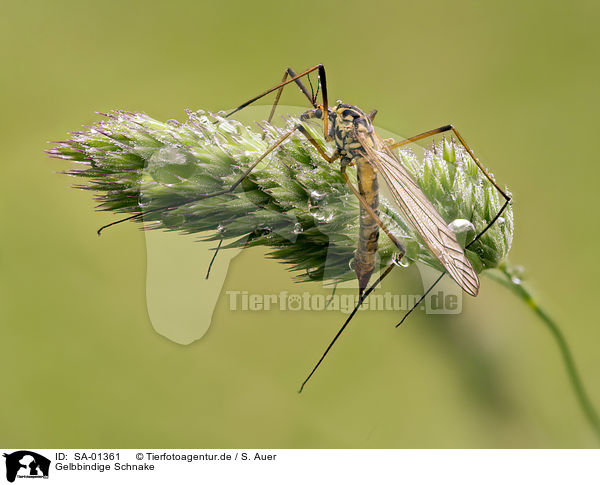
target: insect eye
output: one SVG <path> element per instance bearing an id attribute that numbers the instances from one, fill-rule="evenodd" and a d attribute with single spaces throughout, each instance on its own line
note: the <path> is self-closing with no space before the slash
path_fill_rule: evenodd
<path id="1" fill-rule="evenodd" d="M 319 119 L 321 119 L 323 115 L 323 113 L 321 107 L 318 107 L 314 112 L 315 117 Z"/>

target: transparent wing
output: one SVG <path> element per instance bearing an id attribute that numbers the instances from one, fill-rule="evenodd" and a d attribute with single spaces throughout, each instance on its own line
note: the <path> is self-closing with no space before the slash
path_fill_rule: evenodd
<path id="1" fill-rule="evenodd" d="M 442 218 L 399 160 L 375 131 L 369 134 L 357 130 L 357 137 L 366 152 L 368 160 L 378 169 L 388 186 L 396 202 L 400 207 L 410 223 L 421 236 L 427 245 L 453 279 L 459 284 L 464 291 L 473 296 L 478 295 L 479 285 L 479 280 L 463 249 L 458 242 L 455 235 Z"/>

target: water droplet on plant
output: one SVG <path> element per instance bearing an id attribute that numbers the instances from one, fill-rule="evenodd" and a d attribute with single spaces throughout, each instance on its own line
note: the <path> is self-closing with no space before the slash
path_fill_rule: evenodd
<path id="1" fill-rule="evenodd" d="M 293 229 L 294 234 L 299 234 L 303 232 L 303 228 L 301 224 L 299 223 L 295 223 L 294 230 Z"/>
<path id="2" fill-rule="evenodd" d="M 410 265 L 410 261 L 409 261 L 404 257 L 400 258 L 396 257 L 394 257 L 392 261 L 393 261 L 393 264 L 399 267 L 403 267 L 405 268 L 409 266 Z"/>
<path id="3" fill-rule="evenodd" d="M 455 234 L 459 234 L 464 233 L 471 231 L 475 231 L 474 225 L 469 221 L 465 219 L 456 219 L 451 222 L 448 226 Z"/>
<path id="4" fill-rule="evenodd" d="M 326 223 L 331 222 L 334 216 L 334 211 L 330 210 L 326 211 L 322 209 L 320 210 L 311 210 L 310 212 L 314 219 L 319 222 Z"/>
<path id="5" fill-rule="evenodd" d="M 513 283 L 518 285 L 521 284 L 525 277 L 525 268 L 522 266 L 516 266 L 512 268 L 511 268 L 510 272 L 511 276 L 511 280 Z"/>
<path id="6" fill-rule="evenodd" d="M 312 190 L 310 195 L 312 199 L 313 199 L 317 202 L 323 199 L 326 195 L 326 193 L 320 193 L 316 191 Z"/>

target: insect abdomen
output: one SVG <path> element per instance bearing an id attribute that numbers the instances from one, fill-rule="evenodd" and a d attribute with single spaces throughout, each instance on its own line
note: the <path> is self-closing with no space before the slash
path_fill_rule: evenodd
<path id="1" fill-rule="evenodd" d="M 369 282 L 371 276 L 375 268 L 376 262 L 376 255 L 378 247 L 379 228 L 377 222 L 361 204 L 360 207 L 360 223 L 358 248 L 355 252 L 355 270 L 359 285 L 359 295 L 362 295 Z M 376 171 L 368 161 L 362 157 L 356 157 L 357 177 L 359 191 L 367 203 L 373 210 L 379 216 L 379 189 Z"/>

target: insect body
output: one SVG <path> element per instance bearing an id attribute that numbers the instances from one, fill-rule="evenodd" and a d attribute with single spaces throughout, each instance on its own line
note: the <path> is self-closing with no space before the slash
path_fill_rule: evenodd
<path id="1" fill-rule="evenodd" d="M 341 157 L 341 170 L 349 186 L 360 201 L 360 229 L 359 246 L 355 253 L 355 269 L 359 283 L 359 297 L 363 296 L 375 266 L 379 228 L 383 229 L 398 248 L 398 258 L 403 258 L 405 251 L 404 247 L 379 219 L 379 188 L 377 174 L 381 173 L 396 202 L 431 250 L 440 261 L 455 281 L 469 294 L 476 296 L 479 288 L 479 280 L 463 249 L 459 244 L 455 235 L 430 202 L 386 143 L 382 140 L 373 128 L 371 117 L 358 108 L 347 104 L 340 103 L 334 108 L 328 110 L 327 123 L 330 127 L 326 136 L 335 140 L 336 150 L 330 160 Z M 307 120 L 311 118 L 323 118 L 324 107 L 320 106 L 301 115 L 301 120 Z M 352 185 L 345 172 L 347 167 L 355 164 L 357 169 L 358 190 Z M 309 136 L 305 130 L 301 129 L 305 136 Z"/>
<path id="2" fill-rule="evenodd" d="M 379 186 L 376 167 L 369 162 L 367 153 L 358 137 L 359 133 L 363 135 L 369 135 L 374 132 L 371 120 L 363 111 L 356 107 L 341 103 L 328 112 L 330 127 L 328 137 L 334 139 L 336 146 L 334 157 L 341 157 L 341 165 L 343 170 L 350 166 L 356 166 L 357 172 L 358 190 L 365 203 L 360 205 L 360 227 L 358 247 L 355 252 L 354 267 L 359 286 L 359 297 L 363 295 L 376 265 L 376 254 L 378 249 L 379 227 L 378 223 L 379 209 Z M 323 109 L 319 107 L 301 114 L 301 120 L 305 121 L 311 118 L 323 118 Z"/>
<path id="3" fill-rule="evenodd" d="M 331 163 L 341 158 L 340 169 L 350 189 L 360 201 L 360 226 L 359 243 L 355 253 L 355 270 L 359 285 L 359 302 L 333 339 L 300 389 L 304 387 L 355 314 L 364 300 L 376 286 L 394 268 L 394 262 L 384 270 L 376 282 L 368 287 L 369 281 L 376 265 L 376 256 L 380 228 L 397 247 L 397 259 L 405 255 L 404 247 L 379 218 L 379 181 L 383 179 L 398 206 L 445 269 L 436 282 L 447 272 L 469 295 L 476 296 L 480 287 L 476 273 L 454 234 L 393 152 L 395 148 L 438 134 L 451 131 L 466 150 L 480 170 L 506 201 L 488 224 L 467 244 L 466 249 L 480 238 L 499 218 L 510 202 L 510 198 L 485 170 L 457 130 L 450 124 L 417 135 L 400 142 L 386 142 L 376 132 L 372 123 L 376 110 L 367 115 L 357 107 L 339 102 L 335 107 L 329 107 L 325 70 L 322 65 L 317 65 L 299 74 L 288 68 L 279 84 L 240 105 L 225 116 L 230 116 L 272 92 L 277 94 L 268 121 L 272 119 L 284 87 L 294 82 L 311 103 L 312 108 L 302 114 L 299 123 L 284 135 L 250 165 L 242 175 L 228 188 L 214 193 L 198 195 L 197 201 L 233 192 L 262 160 L 294 134 L 298 132 L 305 136 L 325 160 Z M 322 120 L 325 141 L 335 141 L 335 150 L 330 156 L 311 135 L 303 124 L 311 119 Z M 319 80 L 318 88 L 322 90 L 322 104 L 316 104 L 317 96 L 307 89 L 301 79 L 317 71 Z M 167 211 L 175 207 L 159 207 L 118 221 L 102 228 L 130 219 L 139 219 L 150 212 L 161 210 Z M 346 173 L 347 167 L 356 166 L 358 187 L 354 186 Z M 414 309 L 434 286 L 425 293 Z"/>

